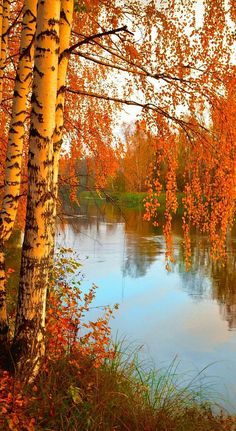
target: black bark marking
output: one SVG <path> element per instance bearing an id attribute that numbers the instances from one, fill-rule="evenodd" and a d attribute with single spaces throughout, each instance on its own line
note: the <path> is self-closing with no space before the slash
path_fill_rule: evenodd
<path id="1" fill-rule="evenodd" d="M 15 163 L 7 167 L 10 169 L 15 168 L 20 169 L 20 164 L 17 162 L 15 162 Z"/>
<path id="2" fill-rule="evenodd" d="M 57 44 L 59 44 L 60 40 L 57 31 L 53 29 L 47 29 L 38 34 L 36 38 L 38 40 L 43 40 L 47 38 L 47 37 L 56 41 Z"/>
<path id="3" fill-rule="evenodd" d="M 64 104 L 60 103 L 58 105 L 57 103 L 56 110 L 56 111 L 60 111 L 59 110 L 63 111 L 63 105 Z"/>
<path id="4" fill-rule="evenodd" d="M 66 14 L 64 10 L 61 10 L 60 17 L 62 19 L 70 26 L 70 24 L 67 18 Z"/>
<path id="5" fill-rule="evenodd" d="M 34 67 L 34 71 L 42 78 L 44 75 L 44 73 L 39 70 L 35 64 Z M 34 95 L 33 93 L 32 98 Z"/>
<path id="6" fill-rule="evenodd" d="M 24 115 L 27 115 L 29 113 L 25 110 L 23 110 L 18 112 L 17 111 L 16 116 Z"/>
<path id="7" fill-rule="evenodd" d="M 21 121 L 17 121 L 13 123 L 12 126 L 15 126 L 24 127 L 24 123 Z"/>
<path id="8" fill-rule="evenodd" d="M 55 25 L 60 23 L 60 21 L 53 18 L 52 18 L 48 20 L 48 25 L 51 26 L 55 26 Z"/>
<path id="9" fill-rule="evenodd" d="M 18 91 L 16 90 L 14 90 L 13 96 L 16 97 L 22 98 L 22 97 Z"/>
<path id="10" fill-rule="evenodd" d="M 61 94 L 65 94 L 66 90 L 66 86 L 64 85 L 63 85 L 58 89 L 57 94 L 57 95 Z"/>
<path id="11" fill-rule="evenodd" d="M 42 105 L 39 101 L 34 92 L 32 94 L 31 101 L 32 105 L 34 103 L 39 107 L 37 108 L 42 109 Z"/>
<path id="12" fill-rule="evenodd" d="M 15 127 L 11 127 L 9 131 L 10 134 L 17 134 L 18 132 L 13 128 Z"/>

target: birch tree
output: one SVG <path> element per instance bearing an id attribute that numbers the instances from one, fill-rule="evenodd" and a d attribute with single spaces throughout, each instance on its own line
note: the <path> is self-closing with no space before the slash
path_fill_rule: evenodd
<path id="1" fill-rule="evenodd" d="M 62 144 L 64 120 L 64 112 L 65 96 L 66 84 L 67 70 L 69 58 L 69 52 L 70 38 L 72 27 L 74 4 L 74 2 L 69 0 L 61 0 L 60 24 L 59 28 L 60 46 L 58 68 L 57 91 L 56 109 L 55 128 L 53 136 L 54 163 L 53 170 L 53 174 L 54 196 L 57 197 L 58 191 L 58 181 L 59 161 L 61 148 Z M 56 201 L 54 211 L 56 216 Z"/>
<path id="2" fill-rule="evenodd" d="M 3 83 L 3 77 L 6 60 L 7 52 L 7 46 L 8 36 L 7 34 L 9 26 L 10 4 L 10 0 L 1 0 L 0 7 L 0 25 L 1 37 L 1 41 L 0 48 L 1 46 L 0 55 L 0 105 L 2 101 Z"/>
<path id="3" fill-rule="evenodd" d="M 21 180 L 21 172 L 23 153 L 23 149 L 25 134 L 25 124 L 27 119 L 28 113 L 27 105 L 29 92 L 31 91 L 32 69 L 33 63 L 34 43 L 36 20 L 36 14 L 37 0 L 25 0 L 23 11 L 22 26 L 19 59 L 15 81 L 11 120 L 9 129 L 6 162 L 5 169 L 5 180 L 4 195 L 0 215 L 0 290 L 1 294 L 0 311 L 0 339 L 6 340 L 8 329 L 6 310 L 6 298 L 5 287 L 6 283 L 4 257 L 4 246 L 6 242 L 10 237 L 12 232 L 16 216 L 20 192 Z"/>
<path id="4" fill-rule="evenodd" d="M 19 364 L 21 360 L 25 361 L 26 357 L 30 358 L 30 362 L 35 364 L 44 351 L 43 335 L 45 320 L 46 297 L 52 258 L 52 247 L 54 236 L 55 223 L 53 185 L 53 135 L 55 127 L 55 111 L 57 95 L 57 80 L 59 45 L 59 38 L 60 0 L 39 1 L 37 15 L 37 26 L 35 42 L 35 60 L 33 80 L 32 105 L 29 147 L 28 175 L 29 183 L 27 201 L 26 226 L 22 252 L 22 257 L 15 334 L 12 351 L 14 359 Z"/>

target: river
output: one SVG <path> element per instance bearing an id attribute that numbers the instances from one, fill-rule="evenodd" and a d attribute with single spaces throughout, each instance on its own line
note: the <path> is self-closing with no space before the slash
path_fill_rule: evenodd
<path id="1" fill-rule="evenodd" d="M 236 228 L 227 240 L 227 260 L 224 265 L 211 261 L 209 245 L 206 237 L 195 233 L 192 237 L 192 266 L 190 271 L 186 272 L 183 254 L 183 239 L 180 220 L 176 221 L 173 227 L 173 238 L 175 262 L 169 272 L 165 267 L 165 241 L 160 229 L 153 227 L 150 223 L 143 221 L 142 211 L 137 209 L 123 208 L 121 212 L 117 207 L 105 202 L 97 206 L 90 200 L 85 200 L 81 205 L 77 215 L 64 217 L 58 224 L 57 233 L 57 247 L 69 247 L 76 251 L 83 265 L 84 278 L 83 283 L 84 290 L 94 282 L 98 287 L 94 307 L 119 303 L 119 310 L 115 312 L 115 319 L 111 320 L 113 338 L 126 338 L 126 342 L 144 346 L 141 355 L 143 359 L 157 368 L 169 365 L 174 359 L 178 366 L 177 372 L 183 373 L 185 379 L 190 379 L 206 367 L 197 380 L 200 385 L 203 376 L 203 385 L 209 388 L 211 395 L 215 398 L 231 412 L 236 411 Z M 94 308 L 91 314 L 97 313 L 100 308 Z"/>

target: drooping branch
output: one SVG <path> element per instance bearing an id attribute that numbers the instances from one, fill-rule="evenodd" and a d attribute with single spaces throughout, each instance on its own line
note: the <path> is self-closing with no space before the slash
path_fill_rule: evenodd
<path id="1" fill-rule="evenodd" d="M 157 113 L 176 124 L 186 131 L 188 130 L 197 133 L 196 129 L 195 124 L 192 123 L 171 115 L 162 108 L 150 102 L 146 103 L 142 103 L 134 100 L 129 100 L 115 97 L 107 96 L 109 95 L 95 93 L 82 90 L 67 88 L 66 91 L 73 94 L 77 94 L 81 95 L 109 101 L 126 105 L 139 107 L 146 111 L 150 111 L 149 110 L 157 112 Z M 202 131 L 208 132 L 207 128 L 200 124 L 198 125 Z"/>
<path id="2" fill-rule="evenodd" d="M 94 54 L 94 56 L 90 53 L 85 52 L 81 51 L 73 51 L 72 54 L 80 57 L 102 66 L 122 71 L 130 74 L 136 76 L 141 76 L 154 79 L 156 81 L 162 80 L 164 82 L 175 87 L 179 91 L 188 95 L 191 95 L 193 91 L 197 92 L 205 97 L 210 102 L 209 95 L 204 91 L 204 87 L 197 82 L 192 78 L 187 79 L 179 77 L 175 75 L 171 75 L 167 73 L 153 73 L 143 66 L 136 62 L 134 62 L 127 58 L 118 54 L 113 50 L 106 48 L 104 48 L 111 55 L 116 57 L 123 62 L 123 64 L 115 63 L 115 62 L 101 56 Z M 101 44 L 96 42 L 102 49 L 103 47 Z M 206 72 L 202 72 L 202 74 Z"/>
<path id="3" fill-rule="evenodd" d="M 77 51 L 72 53 L 73 55 L 77 55 L 87 60 L 89 60 L 97 64 L 107 67 L 119 70 L 136 75 L 146 76 L 146 73 L 141 71 L 137 71 L 128 67 L 121 66 L 121 65 L 109 62 L 102 59 L 98 59 L 86 53 L 84 53 L 81 51 Z"/>

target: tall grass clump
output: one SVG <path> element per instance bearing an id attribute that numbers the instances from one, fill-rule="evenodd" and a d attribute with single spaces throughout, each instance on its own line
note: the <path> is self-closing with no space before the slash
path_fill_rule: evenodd
<path id="1" fill-rule="evenodd" d="M 32 381 L 29 376 L 19 374 L 13 377 L 4 371 L 0 376 L 0 430 L 21 431 L 156 431 L 212 431 L 233 430 L 234 418 L 227 418 L 222 415 L 214 416 L 209 403 L 203 400 L 202 392 L 188 384 L 184 387 L 179 384 L 176 361 L 166 370 L 146 371 L 138 359 L 137 350 L 133 352 L 122 343 L 111 344 L 109 321 L 113 311 L 108 307 L 104 309 L 104 314 L 94 321 L 90 321 L 88 314 L 96 289 L 93 285 L 88 293 L 82 294 L 78 273 L 80 266 L 74 259 L 68 258 L 66 250 L 61 250 L 59 260 L 55 265 L 55 273 L 48 296 L 46 335 L 45 333 L 46 354 L 37 377 Z"/>

